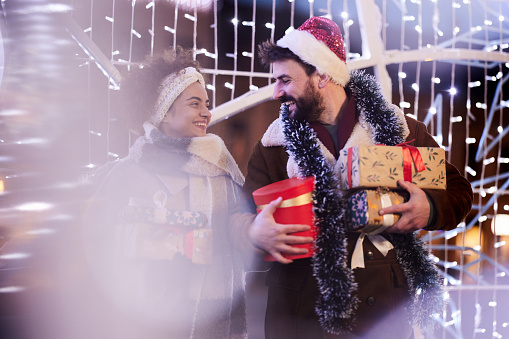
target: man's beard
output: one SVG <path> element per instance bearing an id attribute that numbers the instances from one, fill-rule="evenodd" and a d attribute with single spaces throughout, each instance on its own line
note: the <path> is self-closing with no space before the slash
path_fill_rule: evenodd
<path id="1" fill-rule="evenodd" d="M 303 96 L 298 99 L 289 96 L 285 96 L 281 98 L 281 102 L 295 101 L 295 111 L 291 113 L 290 117 L 299 121 L 307 121 L 311 123 L 319 121 L 320 118 L 325 108 L 322 95 L 308 82 L 307 86 L 304 92 L 304 96 Z"/>

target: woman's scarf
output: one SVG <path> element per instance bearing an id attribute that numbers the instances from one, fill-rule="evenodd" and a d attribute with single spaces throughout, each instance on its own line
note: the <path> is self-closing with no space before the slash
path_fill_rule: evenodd
<path id="1" fill-rule="evenodd" d="M 244 177 L 234 159 L 229 152 L 221 138 L 213 134 L 208 134 L 202 137 L 184 138 L 173 138 L 163 134 L 160 130 L 147 121 L 144 125 L 145 135 L 138 138 L 130 150 L 129 157 L 133 159 L 141 165 L 159 174 L 171 174 L 175 169 L 179 169 L 195 175 L 212 177 L 223 175 L 227 175 L 231 177 L 235 183 L 242 186 L 244 182 Z M 163 161 L 163 159 L 167 159 L 171 156 L 171 161 Z"/>

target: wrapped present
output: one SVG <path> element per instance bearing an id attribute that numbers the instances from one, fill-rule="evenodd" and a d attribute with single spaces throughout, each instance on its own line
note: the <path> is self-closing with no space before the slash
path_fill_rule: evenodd
<path id="1" fill-rule="evenodd" d="M 163 260 L 171 260 L 177 254 L 185 255 L 195 264 L 212 264 L 213 256 L 213 245 L 212 230 L 204 228 L 207 224 L 206 216 L 200 212 L 184 211 L 171 211 L 164 208 L 157 208 L 129 206 L 122 211 L 121 216 L 123 222 L 118 228 L 120 250 L 123 256 L 140 259 Z"/>
<path id="2" fill-rule="evenodd" d="M 348 189 L 362 187 L 379 187 L 398 188 L 397 181 L 402 180 L 411 182 L 421 188 L 438 189 L 446 189 L 445 151 L 441 148 L 427 147 L 417 147 L 404 145 L 386 146 L 382 145 L 372 146 L 357 146 L 341 150 L 339 159 L 340 165 L 340 180 L 342 189 Z"/>
<path id="3" fill-rule="evenodd" d="M 400 204 L 408 200 L 408 193 L 404 191 L 400 192 L 393 192 L 386 189 L 379 188 L 370 190 L 359 190 L 347 197 L 346 202 L 346 227 L 348 231 L 364 232 L 370 234 L 376 234 L 382 232 L 387 228 L 393 225 L 399 220 L 399 215 L 395 214 L 388 214 L 381 216 L 377 213 L 380 209 L 394 205 Z"/>
<path id="4" fill-rule="evenodd" d="M 164 208 L 156 208 L 133 206 L 128 206 L 123 209 L 120 216 L 122 220 L 126 221 L 135 222 L 135 221 L 162 224 L 170 226 L 181 226 L 201 228 L 205 226 L 207 222 L 206 216 L 202 212 L 186 211 L 175 211 Z"/>
<path id="5" fill-rule="evenodd" d="M 277 209 L 273 215 L 277 223 L 284 224 L 303 224 L 311 226 L 310 231 L 292 233 L 296 236 L 307 236 L 316 238 L 316 232 L 312 207 L 312 194 L 314 187 L 314 177 L 309 177 L 302 179 L 296 178 L 292 178 L 277 182 L 271 184 L 258 189 L 253 192 L 253 197 L 256 204 L 258 213 L 272 201 L 281 196 L 283 200 L 281 206 Z M 314 250 L 314 243 L 307 244 L 298 244 L 293 246 L 308 249 L 308 253 L 300 255 L 287 254 L 283 254 L 284 258 L 295 259 L 305 258 L 313 256 Z M 267 261 L 276 261 L 272 255 L 268 254 L 263 258 Z"/>

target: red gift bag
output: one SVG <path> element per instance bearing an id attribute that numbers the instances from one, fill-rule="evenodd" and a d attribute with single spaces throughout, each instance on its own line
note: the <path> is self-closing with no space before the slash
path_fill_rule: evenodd
<path id="1" fill-rule="evenodd" d="M 275 211 L 274 216 L 277 223 L 284 224 L 303 224 L 311 226 L 310 231 L 292 233 L 296 236 L 308 236 L 316 238 L 316 229 L 314 221 L 314 216 L 312 208 L 312 194 L 314 187 L 314 177 L 310 176 L 303 179 L 296 178 L 292 178 L 270 184 L 254 191 L 253 196 L 257 209 L 257 214 L 272 201 L 281 196 L 283 200 L 281 206 Z M 314 243 L 294 245 L 294 246 L 308 249 L 308 253 L 299 255 L 283 254 L 285 258 L 292 259 L 296 259 L 312 257 L 314 252 Z M 275 257 L 267 253 L 263 258 L 267 261 L 275 261 Z"/>

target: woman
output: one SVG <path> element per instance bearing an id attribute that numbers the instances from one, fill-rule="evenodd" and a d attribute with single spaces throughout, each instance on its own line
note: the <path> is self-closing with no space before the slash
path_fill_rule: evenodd
<path id="1" fill-rule="evenodd" d="M 205 133 L 211 117 L 204 79 L 189 51 L 178 48 L 151 59 L 143 68 L 131 70 L 123 82 L 119 93 L 122 112 L 130 129 L 144 132 L 132 146 L 127 157 L 116 163 L 103 180 L 89 207 L 87 237 L 88 249 L 101 282 L 101 286 L 112 299 L 111 308 L 121 326 L 115 328 L 115 337 L 172 338 L 246 338 L 244 282 L 241 257 L 238 252 L 245 245 L 237 239 L 245 239 L 244 233 L 229 226 L 228 220 L 231 206 L 238 201 L 244 178 L 220 137 Z"/>

